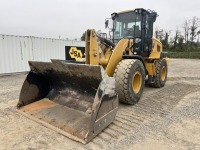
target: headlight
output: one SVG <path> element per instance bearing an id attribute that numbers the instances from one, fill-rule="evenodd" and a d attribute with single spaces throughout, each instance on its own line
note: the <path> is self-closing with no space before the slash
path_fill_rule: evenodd
<path id="1" fill-rule="evenodd" d="M 139 38 L 135 38 L 134 42 L 137 44 L 137 43 L 141 42 L 141 39 Z"/>

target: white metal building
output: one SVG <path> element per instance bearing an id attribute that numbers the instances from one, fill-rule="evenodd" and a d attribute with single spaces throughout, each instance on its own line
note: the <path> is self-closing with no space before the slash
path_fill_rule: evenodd
<path id="1" fill-rule="evenodd" d="M 0 35 L 0 74 L 4 74 L 11 73 L 29 71 L 28 61 L 50 61 L 50 59 L 60 59 L 64 60 L 65 58 L 65 46 L 84 46 L 84 42 L 78 41 L 69 41 L 61 39 L 42 38 L 29 36 L 24 36 L 4 35 Z"/>

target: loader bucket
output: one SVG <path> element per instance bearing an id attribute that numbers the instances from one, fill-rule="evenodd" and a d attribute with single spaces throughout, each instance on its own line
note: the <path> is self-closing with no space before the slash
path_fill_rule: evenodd
<path id="1" fill-rule="evenodd" d="M 118 97 L 115 90 L 115 79 L 108 77 L 104 70 L 101 66 L 97 66 L 73 63 L 68 63 L 58 60 L 52 60 L 52 62 L 28 62 L 31 70 L 27 76 L 22 87 L 17 107 L 17 111 L 27 117 L 72 139 L 86 144 L 111 123 L 114 119 L 116 115 L 118 106 Z"/>

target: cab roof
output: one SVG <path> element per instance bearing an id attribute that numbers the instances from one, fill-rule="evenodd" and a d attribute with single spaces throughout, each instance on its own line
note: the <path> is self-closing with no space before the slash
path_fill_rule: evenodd
<path id="1" fill-rule="evenodd" d="M 131 12 L 135 12 L 137 10 L 141 10 L 148 11 L 142 8 L 135 8 L 137 9 L 130 10 L 126 10 L 118 12 L 114 12 L 114 13 L 119 14 Z"/>

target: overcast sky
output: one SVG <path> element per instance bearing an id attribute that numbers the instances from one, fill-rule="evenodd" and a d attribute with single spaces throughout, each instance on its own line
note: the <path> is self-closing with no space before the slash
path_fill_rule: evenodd
<path id="1" fill-rule="evenodd" d="M 100 30 L 105 31 L 104 26 L 105 18 L 109 18 L 111 13 L 129 9 L 140 8 L 151 9 L 156 11 L 159 15 L 156 22 L 155 26 L 166 29 L 166 30 L 175 29 L 178 25 L 181 26 L 185 19 L 193 18 L 192 16 L 200 17 L 200 0 L 0 0 L 0 34 L 18 35 L 33 36 L 45 37 L 58 38 L 59 34 L 63 38 L 68 38 L 72 39 L 76 38 L 80 38 L 83 32 L 89 28 L 93 28 L 97 30 L 102 29 Z"/>

